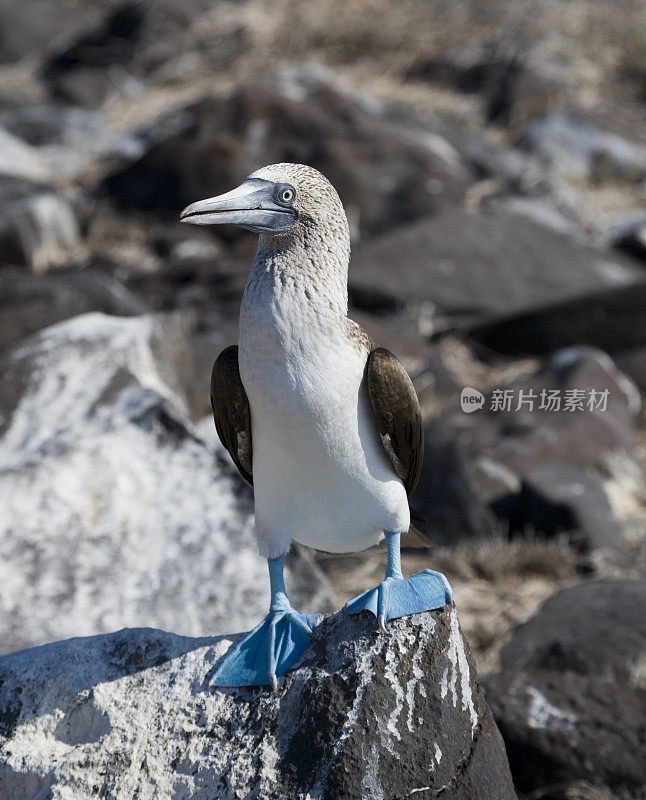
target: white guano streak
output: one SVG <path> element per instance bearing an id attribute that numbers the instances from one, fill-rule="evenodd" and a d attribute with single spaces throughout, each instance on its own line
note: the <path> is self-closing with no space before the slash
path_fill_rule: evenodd
<path id="1" fill-rule="evenodd" d="M 445 670 L 441 680 L 441 698 L 445 698 L 450 687 L 454 707 L 458 703 L 458 680 L 460 683 L 460 691 L 462 699 L 462 709 L 469 713 L 473 732 L 478 723 L 478 718 L 473 699 L 470 682 L 470 672 L 463 641 L 455 608 L 450 609 L 450 631 L 448 657 L 450 666 Z"/>
<path id="2" fill-rule="evenodd" d="M 426 690 L 424 684 L 420 682 L 424 675 L 424 673 L 420 666 L 421 658 L 424 652 L 424 647 L 422 642 L 418 640 L 418 646 L 413 656 L 411 669 L 413 677 L 408 680 L 406 684 L 406 700 L 408 708 L 407 719 L 407 727 L 409 732 L 414 732 L 413 723 L 413 715 L 415 711 L 415 691 L 419 684 L 419 693 L 424 699 L 426 696 Z M 432 635 L 435 629 L 435 620 L 429 617 L 429 634 Z"/>

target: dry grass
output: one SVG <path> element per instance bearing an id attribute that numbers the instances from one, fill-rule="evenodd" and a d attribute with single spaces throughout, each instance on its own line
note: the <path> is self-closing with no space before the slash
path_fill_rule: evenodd
<path id="1" fill-rule="evenodd" d="M 494 583 L 518 576 L 522 578 L 539 577 L 554 581 L 564 580 L 575 574 L 578 562 L 577 557 L 564 538 L 559 537 L 549 540 L 532 533 L 509 540 L 503 534 L 474 540 L 462 540 L 452 547 L 438 547 L 432 553 L 434 568 L 444 572 L 451 579 L 457 581 L 482 580 Z"/>

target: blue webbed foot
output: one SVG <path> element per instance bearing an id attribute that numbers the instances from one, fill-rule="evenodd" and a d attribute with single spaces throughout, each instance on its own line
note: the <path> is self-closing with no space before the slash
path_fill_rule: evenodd
<path id="1" fill-rule="evenodd" d="M 317 621 L 317 614 L 303 614 L 290 607 L 285 609 L 270 611 L 263 621 L 241 641 L 231 648 L 209 680 L 210 686 L 238 686 L 271 685 L 275 691 L 277 687 L 277 677 L 281 676 L 298 661 L 308 645 Z"/>
<path id="2" fill-rule="evenodd" d="M 370 611 L 378 618 L 380 626 L 384 631 L 386 621 L 421 612 L 440 608 L 452 602 L 453 592 L 445 576 L 441 573 L 428 569 L 408 578 L 398 577 L 387 577 L 377 587 L 367 590 L 347 603 L 344 609 L 347 613 L 354 614 L 364 610 Z"/>
<path id="3" fill-rule="evenodd" d="M 269 613 L 260 624 L 238 643 L 231 648 L 209 679 L 209 685 L 226 687 L 241 686 L 270 685 L 276 691 L 278 678 L 298 661 L 308 645 L 318 618 L 318 614 L 302 614 L 291 607 L 286 594 L 283 578 L 283 556 L 268 561 L 270 576 L 272 600 Z"/>
<path id="4" fill-rule="evenodd" d="M 412 614 L 444 607 L 453 601 L 453 592 L 445 576 L 438 572 L 428 569 L 408 578 L 404 578 L 401 571 L 400 556 L 400 532 L 385 532 L 387 547 L 387 566 L 385 579 L 376 587 L 366 591 L 347 603 L 344 609 L 347 613 L 354 614 L 364 610 L 372 612 L 378 619 L 381 628 L 385 631 L 385 622 L 394 619 Z"/>

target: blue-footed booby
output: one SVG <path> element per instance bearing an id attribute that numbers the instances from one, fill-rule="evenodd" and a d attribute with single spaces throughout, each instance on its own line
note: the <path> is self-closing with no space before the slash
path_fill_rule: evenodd
<path id="1" fill-rule="evenodd" d="M 292 540 L 326 552 L 343 553 L 363 550 L 387 538 L 387 564 L 385 580 L 345 605 L 346 612 L 372 611 L 384 630 L 386 620 L 440 607 L 453 600 L 450 587 L 444 575 L 428 570 L 406 579 L 400 568 L 400 535 L 410 528 L 409 496 L 417 483 L 423 459 L 423 430 L 418 400 L 409 376 L 393 354 L 379 346 L 347 315 L 350 238 L 346 214 L 336 190 L 322 174 L 307 165 L 280 163 L 261 168 L 228 193 L 191 204 L 181 213 L 181 221 L 197 224 L 233 224 L 261 235 L 243 296 L 239 320 L 239 345 L 226 348 L 213 365 L 211 399 L 217 433 L 244 478 L 253 485 L 259 553 L 268 560 L 271 590 L 270 614 L 244 639 L 232 648 L 210 679 L 213 686 L 271 685 L 302 656 L 316 623 L 316 615 L 301 614 L 290 606 L 283 579 L 283 561 Z"/>

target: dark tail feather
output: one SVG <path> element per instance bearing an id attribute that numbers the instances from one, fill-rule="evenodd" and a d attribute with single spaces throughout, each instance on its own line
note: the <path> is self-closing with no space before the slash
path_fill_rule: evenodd
<path id="1" fill-rule="evenodd" d="M 402 536 L 401 541 L 402 547 L 418 548 L 422 547 L 427 548 L 433 547 L 433 542 L 427 530 L 428 524 L 428 520 L 416 508 L 410 507 L 411 524 L 408 532 Z"/>

